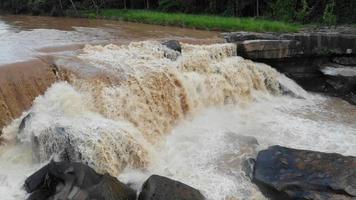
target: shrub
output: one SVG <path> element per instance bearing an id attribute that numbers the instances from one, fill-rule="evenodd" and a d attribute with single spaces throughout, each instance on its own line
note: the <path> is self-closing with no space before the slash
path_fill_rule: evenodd
<path id="1" fill-rule="evenodd" d="M 334 15 L 334 10 L 335 4 L 334 0 L 331 1 L 331 2 L 327 4 L 325 9 L 324 12 L 322 19 L 323 24 L 330 26 L 332 25 L 336 25 L 336 23 L 337 19 L 335 13 Z"/>
<path id="2" fill-rule="evenodd" d="M 167 11 L 165 12 L 170 11 L 168 12 L 176 11 L 180 11 L 184 10 L 185 5 L 184 2 L 183 2 L 179 0 L 163 0 L 159 2 L 159 4 L 158 9 L 162 11 Z"/>
<path id="3" fill-rule="evenodd" d="M 295 5 L 297 1 L 291 0 L 273 0 L 269 5 L 271 12 L 273 18 L 278 19 L 283 21 L 287 21 L 289 22 L 294 21 L 295 17 Z"/>
<path id="4" fill-rule="evenodd" d="M 310 14 L 310 8 L 308 4 L 307 0 L 302 0 L 302 8 L 298 13 L 297 11 L 296 20 L 299 22 L 306 23 L 308 22 L 308 18 Z"/>

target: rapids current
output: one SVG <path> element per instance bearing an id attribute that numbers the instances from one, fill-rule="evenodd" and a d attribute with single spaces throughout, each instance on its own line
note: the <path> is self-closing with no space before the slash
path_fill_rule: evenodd
<path id="1" fill-rule="evenodd" d="M 261 193 L 248 179 L 241 168 L 241 161 L 249 154 L 254 155 L 244 143 L 240 141 L 240 135 L 256 137 L 259 143 L 257 150 L 278 144 L 290 147 L 340 153 L 347 155 L 356 155 L 356 108 L 340 100 L 309 94 L 292 81 L 269 66 L 236 56 L 236 46 L 231 44 L 197 45 L 183 44 L 181 55 L 155 41 L 144 41 L 121 46 L 113 45 L 86 45 L 76 58 L 81 64 L 81 73 L 75 73 L 69 62 L 62 59 L 55 61 L 62 81 L 52 85 L 45 94 L 36 98 L 31 109 L 26 112 L 3 130 L 5 141 L 0 150 L 0 191 L 3 200 L 24 199 L 25 193 L 21 188 L 24 179 L 33 172 L 51 159 L 68 159 L 85 162 L 100 172 L 108 172 L 139 190 L 142 183 L 151 173 L 160 174 L 186 183 L 202 191 L 206 197 L 213 200 L 264 199 Z M 287 90 L 294 95 L 283 95 L 283 90 Z M 23 126 L 19 129 L 21 122 L 26 116 Z"/>

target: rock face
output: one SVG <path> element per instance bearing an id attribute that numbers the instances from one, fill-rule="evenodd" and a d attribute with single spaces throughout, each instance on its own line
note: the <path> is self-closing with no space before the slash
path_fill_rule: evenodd
<path id="1" fill-rule="evenodd" d="M 97 174 L 92 168 L 80 163 L 58 162 L 51 162 L 25 180 L 24 189 L 31 194 L 27 200 L 42 200 L 61 199 L 84 200 L 96 199 L 107 200 L 136 200 L 136 193 L 126 185 L 120 182 L 115 178 L 107 174 L 103 175 Z"/>
<path id="2" fill-rule="evenodd" d="M 350 200 L 356 198 L 356 157 L 347 157 L 337 154 L 325 153 L 292 149 L 279 146 L 272 146 L 266 150 L 260 151 L 257 157 L 254 173 L 254 177 L 253 181 L 272 199 L 282 200 L 295 199 L 329 200 Z"/>
<path id="3" fill-rule="evenodd" d="M 315 92 L 321 92 L 333 96 L 337 96 L 343 98 L 351 103 L 356 104 L 356 83 L 356 75 L 350 74 L 350 67 L 356 72 L 356 31 L 344 29 L 328 29 L 322 30 L 287 34 L 255 33 L 243 32 L 225 33 L 224 37 L 227 42 L 237 43 L 237 51 L 239 55 L 256 61 L 266 63 L 293 79 L 299 84 L 306 89 Z M 325 74 L 325 65 L 335 71 L 347 71 L 346 73 L 330 74 Z"/>
<path id="4" fill-rule="evenodd" d="M 247 57 L 252 58 L 259 59 L 264 57 L 268 59 L 279 58 L 279 59 L 298 56 L 302 57 L 313 56 L 335 56 L 339 55 L 348 56 L 346 55 L 352 56 L 356 55 L 356 34 L 339 32 L 338 30 L 329 30 L 325 31 L 305 32 L 298 33 L 284 34 L 260 33 L 239 32 L 229 33 L 224 33 L 223 36 L 227 42 L 237 43 L 241 53 L 246 55 Z M 289 53 L 280 53 L 280 56 L 268 57 L 268 54 L 271 50 L 283 52 L 287 51 Z"/>
<path id="5" fill-rule="evenodd" d="M 142 191 L 139 196 L 139 200 L 204 200 L 205 198 L 199 191 L 191 187 L 180 182 L 169 179 L 168 178 L 156 175 L 152 175 L 144 184 L 142 188 Z"/>

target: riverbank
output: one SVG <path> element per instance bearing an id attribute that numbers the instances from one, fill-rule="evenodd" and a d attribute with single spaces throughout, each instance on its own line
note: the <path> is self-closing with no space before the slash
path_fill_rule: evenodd
<path id="1" fill-rule="evenodd" d="M 245 18 L 227 17 L 208 15 L 201 15 L 177 13 L 167 13 L 154 11 L 140 10 L 107 9 L 102 9 L 98 15 L 95 11 L 81 11 L 82 16 L 90 18 L 101 18 L 119 20 L 143 23 L 159 25 L 170 26 L 208 30 L 221 31 L 243 31 L 266 32 L 297 32 L 301 27 L 300 25 L 275 21 L 251 18 Z"/>

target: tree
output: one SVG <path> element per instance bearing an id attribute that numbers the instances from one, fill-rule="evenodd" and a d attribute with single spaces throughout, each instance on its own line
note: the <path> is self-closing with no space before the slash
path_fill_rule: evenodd
<path id="1" fill-rule="evenodd" d="M 99 15 L 100 9 L 106 2 L 105 0 L 91 0 L 92 2 L 92 4 L 96 11 L 96 14 Z"/>
<path id="2" fill-rule="evenodd" d="M 74 0 L 69 0 L 77 16 L 79 16 L 79 13 L 74 2 L 72 1 Z"/>

